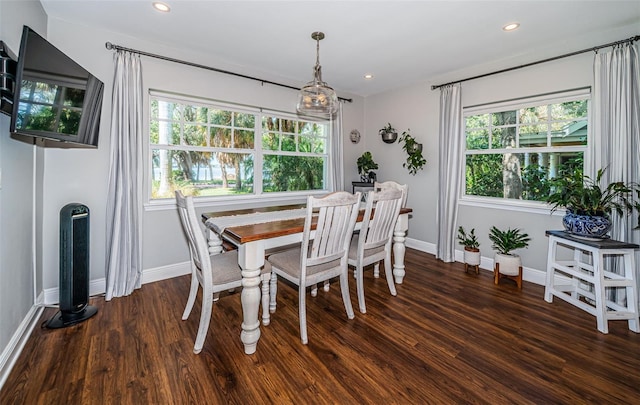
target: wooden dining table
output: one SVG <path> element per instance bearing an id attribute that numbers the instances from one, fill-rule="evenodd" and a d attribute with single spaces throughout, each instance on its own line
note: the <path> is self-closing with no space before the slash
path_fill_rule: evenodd
<path id="1" fill-rule="evenodd" d="M 279 212 L 295 214 L 294 210 L 304 211 L 305 204 L 298 204 L 202 213 L 202 218 L 207 227 L 209 236 L 209 249 L 212 254 L 222 252 L 224 243 L 231 243 L 238 248 L 238 262 L 242 275 L 242 287 L 241 297 L 243 316 L 241 337 L 246 355 L 255 353 L 261 333 L 260 329 L 259 308 L 261 298 L 260 281 L 261 270 L 265 262 L 265 255 L 268 251 L 301 242 L 304 223 L 304 215 L 298 218 L 278 219 Z M 412 208 L 402 208 L 394 229 L 393 242 L 393 252 L 394 256 L 393 271 L 396 284 L 402 284 L 405 274 L 404 258 L 405 252 L 405 241 L 408 228 L 408 221 Z M 231 225 L 227 226 L 219 233 L 220 229 L 216 229 L 216 221 L 236 222 L 242 224 L 237 226 Z M 360 228 L 364 213 L 364 208 L 362 208 L 357 219 L 356 230 Z M 256 218 L 255 223 L 247 223 L 252 221 Z"/>

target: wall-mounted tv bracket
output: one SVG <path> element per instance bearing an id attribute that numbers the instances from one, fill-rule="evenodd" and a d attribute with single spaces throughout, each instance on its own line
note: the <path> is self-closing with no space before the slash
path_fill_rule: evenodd
<path id="1" fill-rule="evenodd" d="M 17 57 L 7 46 L 3 41 L 0 41 L 0 112 L 8 115 L 12 115 L 15 86 L 15 79 L 17 64 Z"/>

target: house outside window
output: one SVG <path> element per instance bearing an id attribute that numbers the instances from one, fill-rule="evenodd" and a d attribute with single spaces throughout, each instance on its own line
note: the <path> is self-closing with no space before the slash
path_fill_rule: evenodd
<path id="1" fill-rule="evenodd" d="M 587 89 L 527 99 L 468 108 L 464 108 L 465 134 L 465 174 L 464 197 L 500 199 L 504 201 L 524 200 L 529 201 L 544 201 L 550 191 L 549 180 L 566 171 L 583 171 L 589 136 L 589 94 Z"/>
<path id="2" fill-rule="evenodd" d="M 149 150 L 151 173 L 150 200 L 173 199 L 175 190 L 180 190 L 186 195 L 205 198 L 237 198 L 319 190 L 328 190 L 329 151 L 330 127 L 329 122 L 316 122 L 302 120 L 296 116 L 283 113 L 264 113 L 259 109 L 193 99 L 172 98 L 168 95 L 153 92 L 150 96 Z"/>

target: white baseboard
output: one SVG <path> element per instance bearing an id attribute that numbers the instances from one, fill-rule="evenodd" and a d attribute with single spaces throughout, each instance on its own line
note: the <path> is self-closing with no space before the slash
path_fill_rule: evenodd
<path id="1" fill-rule="evenodd" d="M 189 261 L 175 264 L 143 270 L 142 279 L 142 284 L 152 283 L 153 282 L 189 274 L 191 270 Z M 106 290 L 106 278 L 101 278 L 99 279 L 90 280 L 89 293 L 90 296 L 105 294 Z M 44 299 L 41 303 L 44 305 L 56 305 L 59 301 L 59 287 L 44 289 Z"/>
<path id="2" fill-rule="evenodd" d="M 426 242 L 411 238 L 406 238 L 405 243 L 406 247 L 414 249 L 427 253 L 435 255 L 436 253 L 436 245 L 431 243 Z"/>
<path id="3" fill-rule="evenodd" d="M 523 280 L 540 285 L 545 285 L 546 271 L 527 267 L 523 267 Z M 435 244 L 425 242 L 410 238 L 407 238 L 405 242 L 406 246 L 427 253 L 435 255 L 437 254 L 437 249 Z M 493 271 L 494 265 L 494 259 L 482 256 L 480 265 L 479 267 L 486 270 Z M 455 250 L 455 261 L 458 262 L 464 263 L 463 254 L 463 250 Z"/>
<path id="4" fill-rule="evenodd" d="M 191 272 L 190 262 L 184 262 L 175 264 L 148 269 L 143 271 L 142 284 L 145 284 L 163 280 L 188 274 Z"/>
<path id="5" fill-rule="evenodd" d="M 44 307 L 39 305 L 33 305 L 13 335 L 9 343 L 0 356 L 0 391 L 16 361 L 20 355 L 34 328 L 37 324 L 44 309 Z M 42 293 L 36 300 L 36 302 L 42 301 Z"/>

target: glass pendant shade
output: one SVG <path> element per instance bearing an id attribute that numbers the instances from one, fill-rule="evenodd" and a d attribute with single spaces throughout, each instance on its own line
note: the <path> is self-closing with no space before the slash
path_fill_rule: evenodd
<path id="1" fill-rule="evenodd" d="M 311 37 L 317 41 L 317 57 L 316 64 L 314 68 L 314 75 L 313 80 L 307 83 L 300 91 L 296 108 L 299 114 L 312 115 L 326 117 L 330 117 L 336 113 L 338 109 L 338 98 L 335 91 L 322 80 L 321 67 L 319 63 L 319 41 L 324 38 L 324 34 L 320 32 L 314 32 Z"/>

